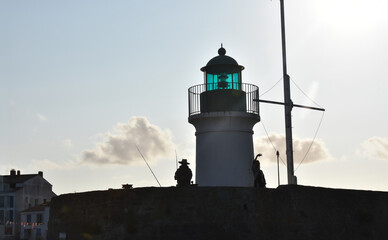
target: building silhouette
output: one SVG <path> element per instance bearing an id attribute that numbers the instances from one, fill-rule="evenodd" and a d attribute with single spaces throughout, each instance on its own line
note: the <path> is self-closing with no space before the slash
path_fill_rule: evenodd
<path id="1" fill-rule="evenodd" d="M 56 195 L 52 190 L 52 185 L 47 180 L 43 178 L 43 172 L 39 171 L 38 174 L 21 174 L 20 170 L 17 171 L 12 169 L 9 175 L 0 176 L 0 239 L 2 240 L 20 239 L 20 236 L 22 228 L 21 215 L 22 211 L 35 207 L 48 202 Z M 32 232 L 35 233 L 39 231 L 39 226 Z"/>
<path id="2" fill-rule="evenodd" d="M 50 209 L 50 201 L 27 209 L 20 213 L 20 217 L 21 221 L 20 222 L 21 228 L 20 235 L 20 239 L 37 240 L 45 240 L 47 235 L 49 217 Z"/>

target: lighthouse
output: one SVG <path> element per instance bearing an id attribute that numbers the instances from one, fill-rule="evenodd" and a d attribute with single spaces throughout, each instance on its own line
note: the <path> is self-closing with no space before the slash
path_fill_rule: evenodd
<path id="1" fill-rule="evenodd" d="M 225 186 L 248 187 L 253 186 L 254 180 L 252 169 L 252 164 L 254 157 L 253 138 L 253 128 L 256 123 L 260 121 L 259 108 L 259 103 L 253 99 L 259 99 L 259 88 L 252 84 L 242 83 L 242 71 L 244 67 L 238 64 L 236 60 L 231 57 L 226 55 L 226 50 L 221 46 L 217 56 L 211 59 L 201 70 L 204 74 L 204 83 L 190 87 L 188 91 L 189 97 L 189 115 L 188 119 L 189 123 L 193 124 L 196 130 L 196 183 L 200 186 Z"/>

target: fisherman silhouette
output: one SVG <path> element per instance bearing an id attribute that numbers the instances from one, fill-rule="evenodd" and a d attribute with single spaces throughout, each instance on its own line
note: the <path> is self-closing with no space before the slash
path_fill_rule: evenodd
<path id="1" fill-rule="evenodd" d="M 252 165 L 252 170 L 254 177 L 254 187 L 257 188 L 266 188 L 266 182 L 263 171 L 260 168 L 260 162 L 256 159 L 259 159 L 257 158 L 263 155 L 261 154 L 257 154 L 256 158 L 253 160 Z"/>
<path id="2" fill-rule="evenodd" d="M 187 162 L 187 159 L 181 159 L 183 160 L 179 162 L 181 165 L 177 170 L 175 173 L 174 179 L 177 180 L 177 186 L 190 186 L 190 182 L 192 177 L 192 172 L 188 166 L 190 163 Z"/>

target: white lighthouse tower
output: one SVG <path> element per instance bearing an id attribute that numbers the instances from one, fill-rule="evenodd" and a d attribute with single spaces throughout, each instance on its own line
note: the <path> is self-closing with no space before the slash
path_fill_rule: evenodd
<path id="1" fill-rule="evenodd" d="M 195 126 L 196 130 L 196 183 L 200 186 L 239 186 L 246 187 L 253 186 L 254 182 L 252 170 L 252 162 L 254 158 L 253 139 L 253 126 L 260 121 L 258 101 L 252 101 L 259 98 L 259 88 L 251 84 L 242 83 L 242 71 L 244 67 L 238 64 L 236 60 L 226 55 L 226 51 L 222 46 L 218 51 L 219 55 L 211 59 L 206 66 L 200 69 L 204 72 L 204 84 L 193 86 L 189 89 L 189 122 Z"/>

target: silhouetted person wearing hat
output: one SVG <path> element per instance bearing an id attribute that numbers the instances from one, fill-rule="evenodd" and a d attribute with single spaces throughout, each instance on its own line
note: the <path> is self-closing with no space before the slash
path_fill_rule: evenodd
<path id="1" fill-rule="evenodd" d="M 257 154 L 256 158 L 253 161 L 252 166 L 252 170 L 254 177 L 254 187 L 257 188 L 265 188 L 266 186 L 266 182 L 263 171 L 262 171 L 260 167 L 260 162 L 256 159 L 261 156 L 263 155 L 261 154 Z"/>
<path id="2" fill-rule="evenodd" d="M 192 177 L 192 172 L 188 166 L 189 164 L 187 161 L 187 159 L 181 159 L 183 160 L 179 162 L 181 165 L 177 170 L 175 173 L 174 179 L 177 180 L 177 186 L 190 186 L 190 182 Z"/>

